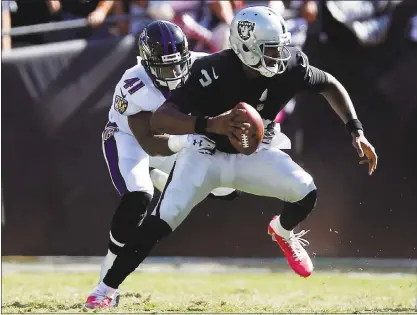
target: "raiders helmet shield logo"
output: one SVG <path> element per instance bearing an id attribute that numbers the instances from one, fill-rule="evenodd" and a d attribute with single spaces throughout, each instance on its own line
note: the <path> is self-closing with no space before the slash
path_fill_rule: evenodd
<path id="1" fill-rule="evenodd" d="M 238 34 L 241 39 L 245 41 L 249 39 L 251 36 L 253 32 L 255 27 L 255 24 L 256 23 L 245 20 L 246 21 L 239 21 L 238 24 Z"/>
<path id="2" fill-rule="evenodd" d="M 123 98 L 118 95 L 116 95 L 115 98 L 114 106 L 115 110 L 121 114 L 123 114 L 126 110 L 128 106 L 128 102 L 127 100 Z"/>

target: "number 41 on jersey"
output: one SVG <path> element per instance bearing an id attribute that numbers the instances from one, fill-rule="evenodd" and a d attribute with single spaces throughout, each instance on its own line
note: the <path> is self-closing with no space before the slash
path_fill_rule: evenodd
<path id="1" fill-rule="evenodd" d="M 136 77 L 134 78 L 124 80 L 124 84 L 123 88 L 126 89 L 128 89 L 128 93 L 131 95 L 133 94 L 146 85 L 138 78 Z"/>

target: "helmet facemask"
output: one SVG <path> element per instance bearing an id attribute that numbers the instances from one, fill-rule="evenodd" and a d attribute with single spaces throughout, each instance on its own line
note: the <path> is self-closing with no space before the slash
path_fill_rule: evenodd
<path id="1" fill-rule="evenodd" d="M 264 76 L 271 77 L 277 74 L 283 73 L 286 69 L 287 65 L 287 61 L 291 58 L 291 53 L 285 45 L 280 45 L 276 42 L 260 44 L 255 52 L 260 56 L 260 65 L 257 67 L 259 72 Z"/>
<path id="2" fill-rule="evenodd" d="M 181 57 L 181 53 L 176 53 L 174 54 L 161 56 L 162 60 L 162 63 L 158 61 L 148 61 L 147 64 L 151 73 L 155 77 L 155 81 L 161 86 L 169 87 L 169 90 L 173 90 L 183 85 L 188 78 L 190 72 L 190 68 L 191 60 L 189 56 Z"/>
<path id="3" fill-rule="evenodd" d="M 173 24 L 165 21 L 157 21 L 152 23 L 148 28 L 143 31 L 139 39 L 139 50 L 141 58 L 141 62 L 147 71 L 151 76 L 156 87 L 166 87 L 171 91 L 183 85 L 188 78 L 190 73 L 191 63 L 191 55 L 188 49 L 188 43 L 186 37 L 179 28 Z M 171 37 L 171 41 L 169 43 L 164 39 L 164 35 L 167 30 Z M 163 28 L 161 25 L 165 25 Z M 178 28 L 179 31 L 174 28 Z"/>
<path id="4" fill-rule="evenodd" d="M 155 81 L 158 85 L 167 87 L 171 90 L 175 90 L 184 84 L 190 74 L 190 70 L 191 62 L 190 53 L 188 53 L 183 57 L 179 52 L 174 54 L 161 56 L 162 62 L 159 60 L 154 60 L 157 58 L 149 58 L 145 53 L 142 59 L 146 66 L 154 77 Z"/>
<path id="5" fill-rule="evenodd" d="M 243 50 L 248 54 L 253 54 L 252 58 L 249 58 L 253 61 L 258 61 L 251 64 L 246 62 L 246 65 L 255 70 L 259 72 L 266 77 L 271 77 L 282 73 L 286 70 L 287 66 L 287 61 L 291 58 L 291 54 L 289 50 L 286 45 L 290 44 L 290 38 L 292 34 L 288 33 L 287 39 L 283 41 L 278 42 L 274 41 L 259 41 L 255 39 L 250 47 L 248 47 L 243 43 Z"/>

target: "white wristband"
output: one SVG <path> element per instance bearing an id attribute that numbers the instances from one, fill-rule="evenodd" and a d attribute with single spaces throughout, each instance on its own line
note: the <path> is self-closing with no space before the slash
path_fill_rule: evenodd
<path id="1" fill-rule="evenodd" d="M 188 135 L 171 135 L 168 140 L 168 146 L 171 151 L 176 153 L 177 152 L 181 150 L 182 148 L 186 146 L 188 139 Z"/>

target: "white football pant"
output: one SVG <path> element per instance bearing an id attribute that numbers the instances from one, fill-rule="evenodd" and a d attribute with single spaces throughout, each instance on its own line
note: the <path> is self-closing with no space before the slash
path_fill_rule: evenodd
<path id="1" fill-rule="evenodd" d="M 218 187 L 228 187 L 259 196 L 274 197 L 287 202 L 296 202 L 304 198 L 308 193 L 316 188 L 312 177 L 305 171 L 286 154 L 277 147 L 263 149 L 249 156 L 241 154 L 229 154 L 218 152 L 211 156 L 202 154 L 190 149 L 184 149 L 179 152 L 173 170 L 171 181 L 167 183 L 158 203 L 152 214 L 158 216 L 169 224 L 173 230 L 178 227 L 194 207 L 204 199 L 214 189 Z"/>
<path id="2" fill-rule="evenodd" d="M 154 194 L 154 182 L 156 188 L 161 191 L 165 186 L 169 174 L 175 161 L 177 154 L 165 157 L 160 156 L 150 157 L 148 155 L 139 144 L 134 136 L 120 131 L 105 134 L 103 131 L 103 152 L 111 177 L 114 186 L 121 196 L 128 192 L 139 191 L 146 192 L 152 195 Z M 235 189 L 225 188 L 219 188 L 212 193 L 218 196 L 224 196 L 232 193 Z M 149 167 L 155 168 L 163 172 L 152 172 L 152 179 L 149 172 Z"/>
<path id="3" fill-rule="evenodd" d="M 158 190 L 162 191 L 165 186 L 177 155 L 173 155 L 166 157 L 150 157 L 141 147 L 134 136 L 117 130 L 117 125 L 114 123 L 108 123 L 102 135 L 102 140 L 103 152 L 110 174 L 114 186 L 121 196 L 128 192 L 141 191 L 154 195 L 154 185 Z M 117 256 L 109 251 L 101 264 L 100 281 L 104 278 Z M 220 188 L 213 191 L 216 196 L 223 196 L 232 193 L 235 189 L 227 188 Z M 120 246 L 125 246 L 113 239 L 110 232 L 110 239 Z M 149 173 L 149 167 L 155 168 Z"/>

